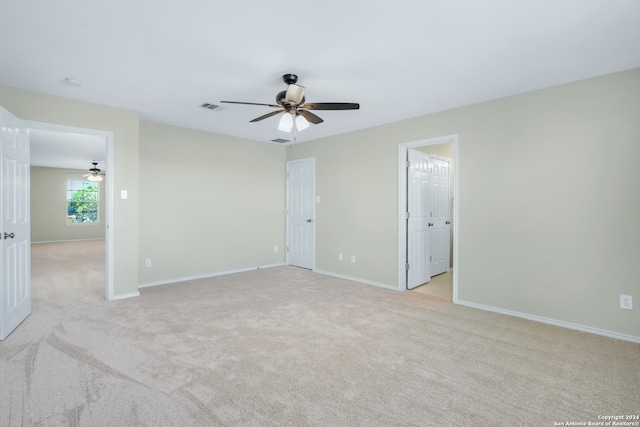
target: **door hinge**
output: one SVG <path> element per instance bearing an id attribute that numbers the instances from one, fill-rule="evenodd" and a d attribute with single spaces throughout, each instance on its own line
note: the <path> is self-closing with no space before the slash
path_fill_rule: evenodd
<path id="1" fill-rule="evenodd" d="M 407 160 L 406 163 L 406 167 L 409 168 L 410 168 L 410 164 L 411 164 L 409 160 Z"/>
<path id="2" fill-rule="evenodd" d="M 405 270 L 408 271 L 410 270 L 410 265 L 411 264 L 407 263 L 405 265 Z"/>
<path id="3" fill-rule="evenodd" d="M 289 252 L 289 246 L 286 246 L 286 251 Z"/>
<path id="4" fill-rule="evenodd" d="M 405 219 L 410 219 L 410 212 L 406 212 L 405 215 Z"/>
<path id="5" fill-rule="evenodd" d="M 432 262 L 432 256 L 430 256 L 430 262 Z"/>

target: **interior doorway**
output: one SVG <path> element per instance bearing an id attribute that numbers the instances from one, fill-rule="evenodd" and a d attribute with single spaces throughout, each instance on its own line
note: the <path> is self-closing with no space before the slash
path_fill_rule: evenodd
<path id="1" fill-rule="evenodd" d="M 98 140 L 104 142 L 104 151 L 103 155 L 104 161 L 100 163 L 100 169 L 107 171 L 103 178 L 103 190 L 105 194 L 104 201 L 105 205 L 104 214 L 104 234 L 105 256 L 105 274 L 104 295 L 107 300 L 112 300 L 114 296 L 113 283 L 113 242 L 114 230 L 113 223 L 114 211 L 113 207 L 114 195 L 114 174 L 113 159 L 114 155 L 113 138 L 113 133 L 103 131 L 49 123 L 32 121 L 25 121 L 31 132 L 43 131 L 64 139 L 78 141 L 77 144 L 82 144 L 83 137 L 87 140 Z M 66 158 L 60 153 L 54 154 L 45 154 L 44 158 L 49 157 L 51 167 L 63 167 L 67 169 L 88 170 L 91 166 L 91 162 L 96 158 L 88 159 L 83 157 L 79 159 Z M 57 138 L 52 138 L 52 144 L 56 143 Z M 77 166 L 73 166 L 78 160 L 82 160 Z M 83 152 L 78 146 L 78 153 Z M 66 150 L 74 147 L 65 147 Z"/>
<path id="2" fill-rule="evenodd" d="M 458 154 L 458 135 L 449 135 L 441 137 L 421 140 L 400 144 L 398 148 L 398 267 L 398 290 L 408 290 L 407 282 L 408 274 L 408 260 L 410 256 L 410 250 L 408 243 L 407 198 L 408 187 L 407 170 L 407 158 L 409 149 L 415 149 L 426 152 L 430 152 L 445 157 L 450 157 L 451 171 L 450 187 L 451 201 L 451 229 L 450 272 L 444 273 L 452 275 L 453 289 L 453 301 L 457 303 L 458 283 L 458 254 L 457 232 L 458 226 L 458 205 L 457 201 L 458 187 L 458 164 L 457 160 Z M 449 145 L 451 154 L 443 156 L 442 148 Z"/>

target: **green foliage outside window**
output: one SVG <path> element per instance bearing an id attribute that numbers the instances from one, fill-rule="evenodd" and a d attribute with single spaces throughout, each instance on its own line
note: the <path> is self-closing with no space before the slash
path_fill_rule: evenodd
<path id="1" fill-rule="evenodd" d="M 86 181 L 67 181 L 67 223 L 71 224 L 82 223 L 90 223 L 99 221 L 98 209 L 99 197 L 99 183 Z"/>

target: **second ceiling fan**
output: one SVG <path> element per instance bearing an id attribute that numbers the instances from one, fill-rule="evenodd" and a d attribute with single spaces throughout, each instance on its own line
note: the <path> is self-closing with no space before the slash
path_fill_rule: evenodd
<path id="1" fill-rule="evenodd" d="M 276 110 L 251 120 L 250 122 L 257 122 L 284 112 L 279 125 L 279 129 L 285 131 L 291 131 L 295 121 L 296 129 L 301 130 L 308 127 L 308 123 L 318 124 L 323 122 L 323 119 L 308 110 L 354 110 L 359 109 L 359 103 L 333 102 L 306 103 L 304 92 L 305 88 L 297 84 L 298 78 L 295 74 L 286 74 L 281 78 L 288 86 L 287 90 L 279 92 L 276 96 L 276 104 L 230 101 L 221 101 L 221 103 L 225 103 L 266 106 L 276 108 Z"/>

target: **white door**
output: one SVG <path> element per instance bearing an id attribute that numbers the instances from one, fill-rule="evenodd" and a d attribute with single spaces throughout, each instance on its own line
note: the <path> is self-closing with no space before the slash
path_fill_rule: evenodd
<path id="1" fill-rule="evenodd" d="M 306 159 L 287 162 L 287 264 L 310 269 L 314 269 L 314 252 L 315 244 L 314 237 L 315 229 L 314 222 L 315 184 L 315 175 L 314 158 Z"/>
<path id="2" fill-rule="evenodd" d="M 431 276 L 429 257 L 429 218 L 429 155 L 413 149 L 408 149 L 407 186 L 407 259 L 407 288 L 412 289 L 429 281 Z"/>
<path id="3" fill-rule="evenodd" d="M 430 224 L 429 231 L 431 270 L 431 277 L 445 272 L 449 270 L 450 250 L 450 208 L 449 185 L 449 160 L 439 156 L 429 155 L 430 189 L 430 201 L 429 208 Z"/>
<path id="4" fill-rule="evenodd" d="M 0 277 L 0 340 L 4 339 L 31 313 L 30 284 L 30 254 L 29 189 L 30 168 L 29 151 L 29 136 L 25 124 L 6 110 L 0 106 L 0 185 L 2 192 L 0 199 L 0 255 L 2 266 Z"/>

